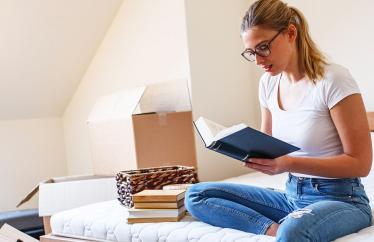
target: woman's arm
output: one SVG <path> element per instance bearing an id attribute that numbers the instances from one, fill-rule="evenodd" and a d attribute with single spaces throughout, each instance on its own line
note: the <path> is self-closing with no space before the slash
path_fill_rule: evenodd
<path id="1" fill-rule="evenodd" d="M 271 136 L 272 134 L 272 118 L 271 113 L 268 108 L 262 107 L 261 108 L 261 132 L 265 133 Z"/>
<path id="2" fill-rule="evenodd" d="M 289 159 L 289 170 L 292 172 L 296 172 L 314 175 L 339 178 L 348 177 L 362 177 L 367 176 L 370 171 L 372 160 L 372 150 L 370 133 L 365 108 L 360 94 L 355 94 L 345 98 L 332 108 L 330 111 L 331 116 L 337 130 L 343 146 L 344 154 L 326 158 L 293 158 Z"/>
<path id="3" fill-rule="evenodd" d="M 246 166 L 268 174 L 276 174 L 288 171 L 319 176 L 337 178 L 360 177 L 367 176 L 370 170 L 372 162 L 372 150 L 370 133 L 365 110 L 361 95 L 355 94 L 345 98 L 333 107 L 330 111 L 331 116 L 337 130 L 343 146 L 343 154 L 330 157 L 295 157 L 285 156 L 277 158 L 273 160 L 265 159 L 251 159 Z"/>

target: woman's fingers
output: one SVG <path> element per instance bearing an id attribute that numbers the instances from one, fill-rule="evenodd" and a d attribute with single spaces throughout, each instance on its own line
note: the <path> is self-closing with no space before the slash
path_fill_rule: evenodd
<path id="1" fill-rule="evenodd" d="M 254 169 L 265 173 L 266 172 L 273 172 L 270 166 L 266 166 L 258 164 L 252 163 L 253 162 L 247 163 L 249 162 L 245 163 L 245 165 L 246 167 Z"/>
<path id="2" fill-rule="evenodd" d="M 274 160 L 272 159 L 264 159 L 254 158 L 250 158 L 246 161 L 249 163 L 264 165 L 269 166 L 273 164 L 274 164 Z"/>
<path id="3" fill-rule="evenodd" d="M 244 165 L 249 168 L 253 169 L 257 171 L 271 175 L 273 175 L 281 173 L 282 171 L 279 170 L 277 166 L 276 166 L 274 162 L 272 165 L 268 165 L 260 164 L 252 162 L 246 162 Z"/>

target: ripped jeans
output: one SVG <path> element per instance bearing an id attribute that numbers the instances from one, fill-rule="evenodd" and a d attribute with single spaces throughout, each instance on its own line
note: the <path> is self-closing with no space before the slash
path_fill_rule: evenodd
<path id="1" fill-rule="evenodd" d="M 188 189 L 185 199 L 185 206 L 192 216 L 206 223 L 216 226 L 236 229 L 256 234 L 265 234 L 270 225 L 274 223 L 281 223 L 276 236 L 276 241 L 295 241 L 299 242 L 310 241 L 331 241 L 343 236 L 356 232 L 371 225 L 372 216 L 369 201 L 359 178 L 335 179 L 328 179 L 296 177 L 290 174 L 287 181 L 285 192 L 276 191 L 269 189 L 247 185 L 228 183 L 214 182 L 198 183 Z"/>

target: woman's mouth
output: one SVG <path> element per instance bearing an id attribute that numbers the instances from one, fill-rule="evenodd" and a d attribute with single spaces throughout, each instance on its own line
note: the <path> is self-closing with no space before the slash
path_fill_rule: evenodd
<path id="1" fill-rule="evenodd" d="M 273 65 L 263 65 L 262 67 L 266 72 L 270 72 L 272 68 Z"/>

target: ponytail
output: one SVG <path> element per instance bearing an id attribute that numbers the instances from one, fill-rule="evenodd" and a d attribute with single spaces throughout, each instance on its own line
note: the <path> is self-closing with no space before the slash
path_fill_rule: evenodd
<path id="1" fill-rule="evenodd" d="M 292 16 L 290 22 L 296 26 L 298 34 L 297 40 L 297 44 L 299 59 L 299 67 L 302 68 L 309 79 L 310 79 L 314 82 L 323 78 L 325 73 L 325 67 L 327 63 L 325 56 L 321 53 L 312 39 L 309 33 L 309 28 L 306 20 L 303 14 L 297 9 L 293 7 L 289 7 L 292 13 Z"/>

